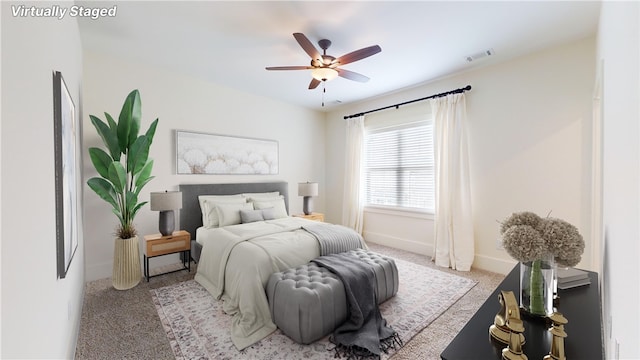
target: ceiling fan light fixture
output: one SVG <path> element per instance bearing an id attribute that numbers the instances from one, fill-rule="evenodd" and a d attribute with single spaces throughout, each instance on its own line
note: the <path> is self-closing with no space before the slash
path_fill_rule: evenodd
<path id="1" fill-rule="evenodd" d="M 320 68 L 314 68 L 311 73 L 313 78 L 320 81 L 328 81 L 333 79 L 337 77 L 338 75 L 338 71 L 332 68 L 322 67 Z"/>

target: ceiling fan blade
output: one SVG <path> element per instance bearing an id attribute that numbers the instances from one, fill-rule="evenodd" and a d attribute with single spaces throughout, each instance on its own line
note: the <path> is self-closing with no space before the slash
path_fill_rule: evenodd
<path id="1" fill-rule="evenodd" d="M 337 68 L 334 70 L 337 70 L 339 76 L 350 80 L 361 82 L 365 82 L 369 81 L 369 78 L 361 74 L 351 71 Z"/>
<path id="2" fill-rule="evenodd" d="M 321 82 L 321 81 L 314 78 L 313 77 L 309 85 L 308 89 L 311 90 L 316 88 Z"/>
<path id="3" fill-rule="evenodd" d="M 273 67 L 267 67 L 264 69 L 269 70 L 305 70 L 312 69 L 315 67 L 307 66 L 277 66 Z"/>
<path id="4" fill-rule="evenodd" d="M 322 57 L 320 53 L 305 35 L 301 33 L 294 33 L 293 35 L 299 44 L 303 49 L 313 60 L 322 61 Z"/>
<path id="5" fill-rule="evenodd" d="M 372 46 L 360 49 L 344 55 L 334 60 L 332 63 L 338 63 L 341 65 L 343 65 L 357 61 L 381 52 L 381 48 L 377 44 Z"/>

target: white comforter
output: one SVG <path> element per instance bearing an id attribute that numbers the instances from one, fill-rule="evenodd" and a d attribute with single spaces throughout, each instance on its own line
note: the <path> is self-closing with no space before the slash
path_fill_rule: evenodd
<path id="1" fill-rule="evenodd" d="M 203 247 L 195 279 L 215 297 L 223 300 L 223 308 L 226 313 L 233 315 L 231 337 L 235 346 L 241 350 L 262 339 L 275 330 L 276 326 L 272 321 L 265 290 L 270 274 L 307 263 L 321 254 L 317 238 L 300 228 L 311 221 L 302 218 L 290 217 L 279 219 L 210 229 L 198 228 L 196 238 Z"/>

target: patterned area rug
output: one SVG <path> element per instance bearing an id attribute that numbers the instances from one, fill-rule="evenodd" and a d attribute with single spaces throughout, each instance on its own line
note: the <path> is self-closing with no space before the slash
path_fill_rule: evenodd
<path id="1" fill-rule="evenodd" d="M 299 345 L 278 330 L 259 342 L 239 352 L 232 343 L 228 331 L 231 325 L 231 317 L 223 312 L 221 302 L 217 301 L 201 286 L 194 280 L 190 280 L 151 291 L 152 298 L 175 355 L 176 359 L 333 359 L 335 353 L 330 351 L 333 347 L 327 337 L 309 345 Z M 399 334 L 405 344 L 415 335 L 437 318 L 476 284 L 474 281 L 395 258 L 400 280 L 398 293 L 380 306 L 381 314 Z M 383 354 L 382 359 L 387 359 L 398 350 L 391 349 L 388 354 Z"/>

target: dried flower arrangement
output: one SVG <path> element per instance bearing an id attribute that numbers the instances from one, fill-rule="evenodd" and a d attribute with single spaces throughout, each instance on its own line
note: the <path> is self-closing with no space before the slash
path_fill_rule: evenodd
<path id="1" fill-rule="evenodd" d="M 550 281 L 545 282 L 542 274 L 543 258 L 553 256 L 555 262 L 562 266 L 573 267 L 579 263 L 585 246 L 584 241 L 576 227 L 561 219 L 547 217 L 543 218 L 531 212 L 521 212 L 513 214 L 501 223 L 500 233 L 502 236 L 504 249 L 515 259 L 523 264 L 529 263 L 528 276 L 524 273 L 525 279 L 521 278 L 521 305 L 525 312 L 535 315 L 548 316 L 550 310 L 545 308 L 551 304 L 546 297 L 551 296 L 549 290 L 545 291 L 545 285 L 550 286 Z"/>
<path id="2" fill-rule="evenodd" d="M 537 260 L 548 254 L 552 254 L 556 263 L 562 266 L 572 267 L 578 264 L 584 251 L 585 243 L 577 228 L 564 220 L 549 217 L 543 218 L 532 212 L 521 212 L 513 214 L 501 223 L 500 233 L 502 236 L 504 249 L 515 259 L 521 262 L 527 262 Z"/>

